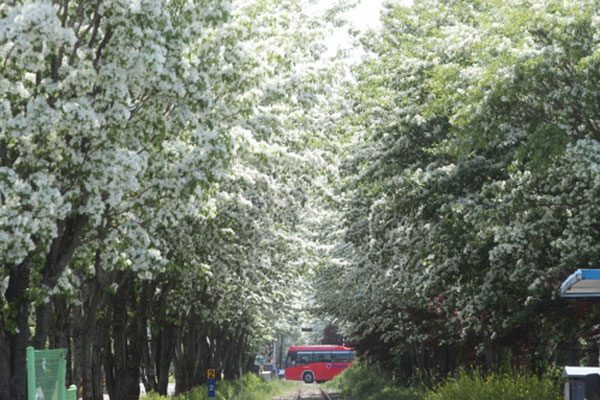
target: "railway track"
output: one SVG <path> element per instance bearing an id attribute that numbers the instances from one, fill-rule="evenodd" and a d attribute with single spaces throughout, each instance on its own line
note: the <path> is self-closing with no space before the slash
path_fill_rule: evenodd
<path id="1" fill-rule="evenodd" d="M 310 386 L 307 385 L 300 388 L 295 400 L 342 400 L 337 397 L 328 393 L 320 387 L 312 385 Z"/>
<path id="2" fill-rule="evenodd" d="M 323 400 L 333 400 L 331 396 L 326 392 L 323 389 L 319 388 L 320 391 L 322 395 Z"/>

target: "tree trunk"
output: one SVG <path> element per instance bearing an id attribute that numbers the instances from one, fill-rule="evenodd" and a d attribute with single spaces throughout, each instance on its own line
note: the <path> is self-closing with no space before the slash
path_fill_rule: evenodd
<path id="1" fill-rule="evenodd" d="M 163 396 L 167 394 L 170 367 L 175 357 L 175 349 L 177 345 L 179 334 L 179 327 L 173 323 L 169 316 L 168 299 L 177 280 L 164 277 L 160 287 L 160 295 L 154 305 L 153 318 L 152 340 L 149 353 L 153 362 L 153 367 L 150 372 L 155 374 L 154 384 L 155 384 L 154 390 Z"/>
<path id="2" fill-rule="evenodd" d="M 161 331 L 158 337 L 156 356 L 157 388 L 158 393 L 165 396 L 167 393 L 170 367 L 175 355 L 175 349 L 178 339 L 178 327 L 173 324 L 169 324 L 161 327 Z"/>
<path id="3" fill-rule="evenodd" d="M 494 371 L 497 367 L 498 364 L 497 359 L 497 354 L 495 350 L 495 346 L 490 336 L 486 334 L 483 338 L 484 350 L 484 354 L 487 371 Z"/>
<path id="4" fill-rule="evenodd" d="M 29 311 L 29 301 L 26 296 L 26 292 L 30 284 L 30 268 L 29 259 L 20 264 L 9 267 L 10 273 L 8 287 L 4 296 L 6 301 L 3 306 L 7 306 L 10 311 L 9 317 L 10 325 L 3 323 L 0 327 L 0 400 L 26 400 L 26 350 L 29 338 L 29 327 L 28 323 Z"/>
<path id="5" fill-rule="evenodd" d="M 129 368 L 130 364 L 131 343 L 128 339 L 128 326 L 131 322 L 128 315 L 128 309 L 129 297 L 132 296 L 133 286 L 133 277 L 127 276 L 117 290 L 112 308 L 113 309 L 112 328 L 112 336 L 113 348 L 111 353 L 113 367 L 109 378 L 112 382 L 109 386 L 109 394 L 112 399 L 135 400 L 139 399 L 139 376 L 132 382 Z"/>
<path id="6" fill-rule="evenodd" d="M 176 394 L 183 393 L 204 382 L 205 359 L 207 351 L 206 334 L 205 327 L 201 325 L 201 319 L 193 313 L 186 318 L 181 331 L 179 343 L 177 347 L 175 363 L 176 367 Z"/>
<path id="7" fill-rule="evenodd" d="M 104 398 L 103 372 L 102 359 L 98 358 L 94 358 L 92 365 L 92 383 L 91 394 L 92 394 L 91 398 L 94 400 L 103 400 Z"/>
<path id="8" fill-rule="evenodd" d="M 96 329 L 95 324 L 82 332 L 81 360 L 82 368 L 82 380 L 83 400 L 94 400 L 93 371 L 94 355 L 94 351 L 98 346 L 93 342 L 96 337 Z"/>
<path id="9" fill-rule="evenodd" d="M 107 352 L 108 361 L 105 365 L 105 369 L 109 391 L 111 398 L 122 400 L 138 400 L 140 393 L 140 371 L 143 348 L 147 343 L 147 308 L 149 300 L 154 290 L 154 286 L 147 282 L 143 282 L 140 289 L 136 289 L 135 277 L 133 271 L 122 272 L 122 279 L 115 294 L 112 306 L 112 351 Z"/>
<path id="10" fill-rule="evenodd" d="M 94 267 L 95 275 L 91 278 L 81 277 L 83 283 L 81 287 L 83 305 L 79 310 L 78 317 L 74 319 L 73 323 L 75 334 L 74 343 L 76 343 L 76 363 L 79 367 L 75 375 L 81 387 L 84 400 L 103 400 L 102 364 L 108 345 L 108 315 L 111 310 L 107 307 L 108 299 L 106 288 L 113 281 L 115 273 L 105 271 L 102 267 L 100 249 L 96 249 L 94 260 Z M 97 229 L 100 242 L 106 233 L 106 224 Z M 104 311 L 102 321 L 98 321 L 99 310 Z"/>
<path id="11" fill-rule="evenodd" d="M 69 333 L 70 327 L 69 318 L 70 310 L 68 306 L 67 301 L 63 295 L 56 295 L 52 297 L 52 318 L 49 325 L 49 343 L 51 348 L 63 348 L 68 349 L 70 340 Z"/>
<path id="12" fill-rule="evenodd" d="M 154 351 L 152 347 L 152 343 L 148 342 L 147 344 L 143 346 L 142 356 L 141 371 L 141 379 L 147 393 L 148 392 L 152 391 L 157 392 L 156 366 L 153 360 L 153 355 Z"/>
<path id="13" fill-rule="evenodd" d="M 8 332 L 2 327 L 0 330 L 0 400 L 7 400 L 11 399 L 10 390 L 10 377 L 11 365 L 10 361 L 11 355 L 11 349 L 9 343 Z"/>
<path id="14" fill-rule="evenodd" d="M 81 383 L 84 400 L 102 400 L 103 396 L 101 366 L 105 349 L 105 341 L 103 337 L 108 334 L 107 331 L 106 321 L 99 325 L 96 320 L 97 310 L 100 305 L 98 301 L 93 299 L 89 302 L 86 310 L 87 314 L 83 320 L 83 324 L 80 330 L 81 353 L 80 356 L 82 368 L 81 374 Z"/>
<path id="15" fill-rule="evenodd" d="M 109 349 L 110 341 L 107 323 L 102 323 L 96 330 L 96 339 L 94 345 L 94 355 L 92 363 L 92 400 L 103 400 L 104 396 L 103 371 L 104 372 L 102 363 Z"/>
<path id="16" fill-rule="evenodd" d="M 36 322 L 35 333 L 32 342 L 33 347 L 36 349 L 42 349 L 46 348 L 46 339 L 48 334 L 49 328 L 50 310 L 51 304 L 49 303 L 39 304 L 35 309 L 35 318 Z"/>
<path id="17" fill-rule="evenodd" d="M 149 348 L 148 337 L 148 312 L 150 303 L 156 287 L 156 282 L 152 281 L 144 281 L 141 285 L 139 296 L 136 296 L 135 289 L 130 299 L 132 304 L 131 308 L 135 315 L 135 318 L 129 330 L 129 334 L 132 339 L 132 349 L 134 353 L 134 358 L 137 359 L 137 365 L 133 364 L 129 365 L 130 372 L 135 378 L 138 383 L 139 388 L 140 375 L 142 367 L 142 362 L 144 355 Z M 148 362 L 151 364 L 148 356 Z M 153 375 L 152 379 L 155 379 Z"/>
<path id="18" fill-rule="evenodd" d="M 50 290 L 55 287 L 60 277 L 71 260 L 76 249 L 80 242 L 80 237 L 87 224 L 88 218 L 83 215 L 74 215 L 63 221 L 59 221 L 57 225 L 58 231 L 58 236 L 53 240 L 43 268 L 41 272 L 42 276 L 41 287 L 46 290 Z M 34 340 L 34 346 L 37 348 L 44 348 L 49 334 L 49 323 L 53 317 L 53 310 L 50 304 L 44 304 L 37 307 L 36 312 L 36 330 Z"/>
<path id="19" fill-rule="evenodd" d="M 238 363 L 238 378 L 242 379 L 244 372 L 244 355 L 246 347 L 247 334 L 243 333 L 241 336 L 241 341 L 239 346 Z"/>
<path id="20" fill-rule="evenodd" d="M 0 329 L 0 400 L 26 400 L 26 350 L 29 339 L 29 325 L 30 307 L 26 292 L 30 284 L 30 260 L 26 259 L 21 264 L 7 267 L 10 271 L 8 285 L 4 298 L 3 309 L 9 309 L 9 314 L 4 318 L 9 324 L 3 323 Z M 58 223 L 58 236 L 53 241 L 49 252 L 46 257 L 46 262 L 42 271 L 42 287 L 46 289 L 52 289 L 71 259 L 75 249 L 79 243 L 79 237 L 87 223 L 87 217 L 79 215 Z M 34 344 L 44 348 L 48 334 L 48 305 L 42 305 L 36 318 L 40 318 Z"/>
<path id="21" fill-rule="evenodd" d="M 103 370 L 101 365 L 104 359 L 105 336 L 107 336 L 106 329 L 106 324 L 100 324 L 93 330 L 86 330 L 82 333 L 79 333 L 74 341 L 74 353 L 73 384 L 76 384 L 80 392 L 80 397 L 84 400 L 103 400 L 104 388 L 102 377 Z"/>
<path id="22" fill-rule="evenodd" d="M 180 336 L 179 343 L 176 348 L 175 359 L 176 393 L 178 395 L 184 393 L 192 388 L 192 373 L 194 365 L 193 359 L 194 355 L 193 351 L 194 343 L 194 339 L 188 330 L 190 328 L 184 327 Z M 186 321 L 183 325 L 188 325 L 190 321 Z"/>

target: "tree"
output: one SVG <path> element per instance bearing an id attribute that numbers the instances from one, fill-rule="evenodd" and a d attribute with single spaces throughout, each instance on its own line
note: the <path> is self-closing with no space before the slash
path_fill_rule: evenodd
<path id="1" fill-rule="evenodd" d="M 348 330 L 365 356 L 397 370 L 405 378 L 418 369 L 432 377 L 462 365 L 476 363 L 495 369 L 507 353 L 515 361 L 538 371 L 565 355 L 558 350 L 575 334 L 590 326 L 588 319 L 577 319 L 556 299 L 560 281 L 576 266 L 597 265 L 596 202 L 597 93 L 589 78 L 597 75 L 597 38 L 593 35 L 597 11 L 591 2 L 513 2 L 503 3 L 416 1 L 412 7 L 391 6 L 385 14 L 383 31 L 363 39 L 370 54 L 356 71 L 356 84 L 347 89 L 351 108 L 339 128 L 357 136 L 357 142 L 346 162 L 341 187 L 346 197 L 344 221 L 345 234 L 333 253 L 347 261 L 322 270 L 321 282 L 334 281 L 335 287 L 320 297 L 325 310 L 348 323 Z M 548 335 L 559 327 L 564 336 Z"/>
<path id="2" fill-rule="evenodd" d="M 227 14 L 226 3 L 217 1 L 203 1 L 195 4 L 152 1 L 125 5 L 118 2 L 64 2 L 31 1 L 4 4 L 0 10 L 0 45 L 5 56 L 2 66 L 2 115 L 0 143 L 2 190 L 2 271 L 9 279 L 0 301 L 4 313 L 0 346 L 4 363 L 0 379 L 0 399 L 24 399 L 24 352 L 28 338 L 29 302 L 36 299 L 42 300 L 56 285 L 80 244 L 84 231 L 103 226 L 116 214 L 125 225 L 134 226 L 134 241 L 145 240 L 146 230 L 132 211 L 169 197 L 186 197 L 210 185 L 228 151 L 223 126 L 207 124 L 212 94 L 193 44 L 203 33 L 204 28 L 218 25 Z M 161 255 L 147 246 L 138 261 L 140 270 L 147 267 L 147 262 L 160 261 Z M 44 343 L 44 321 L 48 307 L 41 302 L 37 312 L 39 343 Z"/>
<path id="3" fill-rule="evenodd" d="M 0 71 L 0 265 L 0 305 L 2 316 L 0 331 L 0 399 L 25 399 L 25 345 L 69 347 L 72 355 L 71 381 L 82 382 L 84 399 L 101 399 L 103 374 L 112 398 L 138 399 L 140 372 L 145 385 L 165 393 L 170 363 L 176 360 L 178 390 L 186 390 L 203 380 L 202 368 L 214 362 L 230 376 L 241 373 L 254 350 L 271 335 L 271 323 L 290 316 L 291 290 L 303 269 L 318 257 L 302 220 L 306 199 L 324 161 L 309 145 L 331 74 L 319 66 L 321 26 L 307 18 L 299 1 L 226 2 L 221 0 L 120 2 L 116 1 L 41 1 L 11 2 L 0 6 L 0 52 L 5 56 Z M 29 318 L 35 319 L 34 337 L 30 338 Z"/>

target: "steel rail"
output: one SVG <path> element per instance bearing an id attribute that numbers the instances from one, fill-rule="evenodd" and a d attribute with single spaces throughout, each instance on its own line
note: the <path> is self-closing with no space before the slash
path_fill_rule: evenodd
<path id="1" fill-rule="evenodd" d="M 318 395 L 324 400 L 332 400 L 332 399 L 329 394 L 319 387 L 318 389 L 319 391 Z M 295 399 L 296 400 L 309 400 L 305 397 L 303 397 L 303 391 L 304 390 L 300 389 Z M 317 394 L 313 392 L 313 396 L 315 394 Z"/>
<path id="2" fill-rule="evenodd" d="M 320 391 L 322 395 L 324 400 L 332 400 L 330 396 L 321 388 L 319 388 Z"/>

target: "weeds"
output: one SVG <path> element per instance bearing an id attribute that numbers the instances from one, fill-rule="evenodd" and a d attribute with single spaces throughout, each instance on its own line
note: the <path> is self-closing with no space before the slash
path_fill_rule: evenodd
<path id="1" fill-rule="evenodd" d="M 510 371 L 499 373 L 485 374 L 478 372 L 461 372 L 456 376 L 448 378 L 432 389 L 402 387 L 396 384 L 382 372 L 371 366 L 357 364 L 327 384 L 329 388 L 340 390 L 344 396 L 345 400 L 558 400 L 562 399 L 560 381 L 547 377 L 540 379 L 535 375 Z"/>
<path id="2" fill-rule="evenodd" d="M 253 374 L 247 374 L 243 379 L 235 381 L 219 381 L 217 384 L 217 395 L 216 400 L 270 400 L 275 396 L 282 393 L 297 384 L 284 381 L 267 381 L 258 377 Z M 145 399 L 148 400 L 208 400 L 206 387 L 199 387 L 188 393 L 179 396 L 167 398 L 151 392 Z"/>

